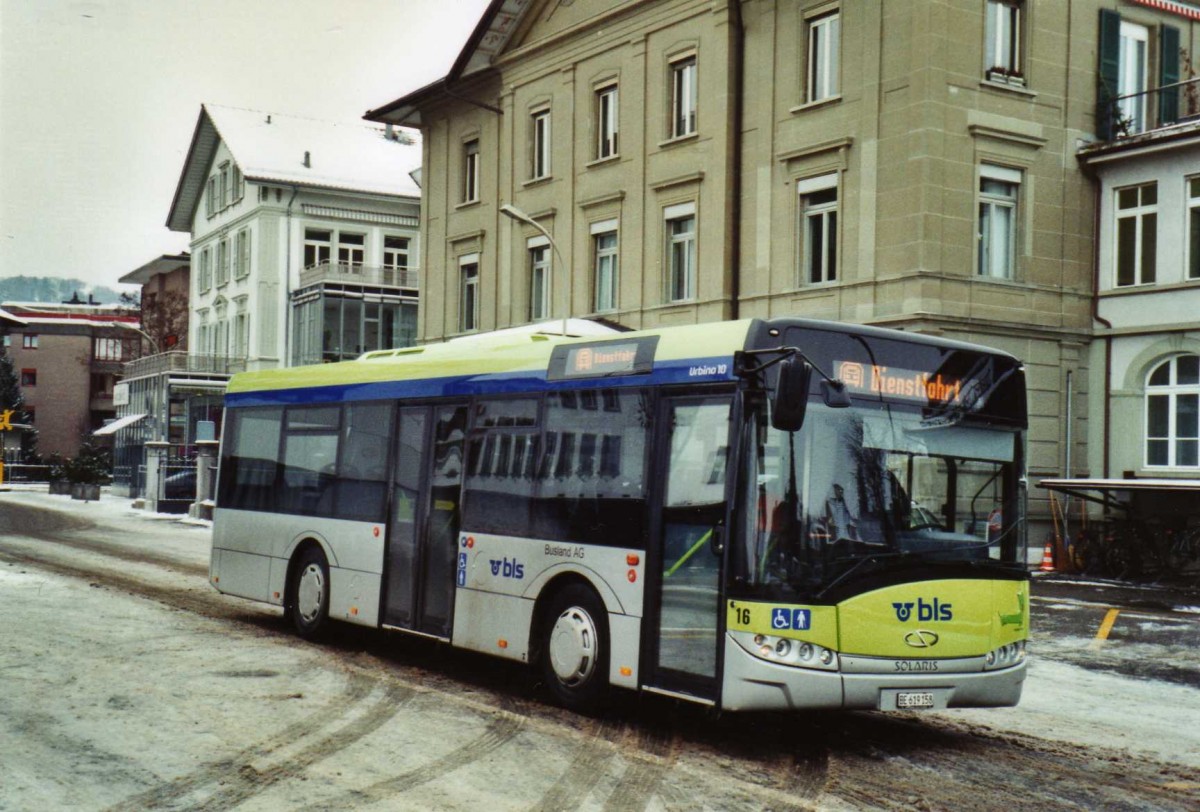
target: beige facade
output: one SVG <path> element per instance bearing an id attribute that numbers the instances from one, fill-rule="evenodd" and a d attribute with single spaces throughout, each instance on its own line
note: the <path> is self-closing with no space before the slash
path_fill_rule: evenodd
<path id="1" fill-rule="evenodd" d="M 4 338 L 6 350 L 20 381 L 26 411 L 32 414 L 32 424 L 38 431 L 37 452 L 44 457 L 55 455 L 70 458 L 76 455 L 84 438 L 116 415 L 113 399 L 114 389 L 122 362 L 136 346 L 138 321 L 136 310 L 116 305 L 70 305 L 5 303 L 4 309 L 24 322 L 21 326 L 11 327 Z"/>
<path id="2" fill-rule="evenodd" d="M 1151 25 L 1180 18 L 1130 2 L 1049 3 L 928 0 L 849 2 L 762 0 L 492 3 L 448 77 L 368 114 L 368 118 L 420 126 L 424 135 L 425 204 L 421 221 L 427 253 L 419 331 L 425 342 L 562 315 L 563 277 L 569 277 L 570 316 L 601 316 L 635 328 L 751 316 L 801 315 L 936 333 L 1009 350 L 1027 363 L 1029 385 L 1031 474 L 1063 473 L 1071 440 L 1075 473 L 1085 473 L 1095 209 L 1095 187 L 1074 158 L 1080 144 L 1095 140 L 1099 10 L 1114 7 Z M 553 235 L 563 257 L 554 256 L 549 309 L 540 282 L 547 260 L 537 231 L 501 215 L 505 203 L 524 211 Z M 611 296 L 599 290 L 611 273 L 609 233 L 616 236 L 617 282 Z M 617 127 L 608 122 L 604 92 L 617 89 Z"/>

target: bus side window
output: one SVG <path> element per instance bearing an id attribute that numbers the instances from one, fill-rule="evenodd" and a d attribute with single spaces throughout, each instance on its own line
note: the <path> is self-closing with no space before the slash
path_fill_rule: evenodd
<path id="1" fill-rule="evenodd" d="M 546 399 L 544 440 L 530 535 L 538 538 L 600 544 L 626 543 L 633 547 L 645 544 L 645 475 L 651 420 L 648 392 L 606 389 L 599 391 L 549 393 Z"/>
<path id="2" fill-rule="evenodd" d="M 388 474 L 388 442 L 393 420 L 393 409 L 390 404 L 370 403 L 354 403 L 346 406 L 342 429 L 341 452 L 337 479 L 336 512 L 338 517 L 366 521 L 382 521 L 385 509 Z"/>
<path id="3" fill-rule="evenodd" d="M 280 509 L 286 512 L 308 515 L 334 515 L 333 486 L 336 480 L 336 466 L 338 454 L 341 408 L 337 406 L 321 407 L 292 407 L 287 410 L 283 460 L 283 488 Z"/>
<path id="4" fill-rule="evenodd" d="M 279 445 L 283 412 L 281 407 L 230 410 L 223 455 L 218 502 L 222 507 L 245 510 L 272 511 L 276 509 L 276 482 L 279 460 Z"/>

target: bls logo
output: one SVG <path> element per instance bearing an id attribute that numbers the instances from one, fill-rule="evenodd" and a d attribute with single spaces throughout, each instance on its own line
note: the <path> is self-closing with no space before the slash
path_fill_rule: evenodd
<path id="1" fill-rule="evenodd" d="M 928 603 L 921 599 L 915 604 L 917 611 L 917 618 L 920 622 L 939 621 L 948 621 L 952 619 L 952 604 L 941 602 L 938 598 L 934 598 Z M 912 602 L 897 602 L 892 604 L 898 620 L 905 623 L 912 618 L 914 605 Z"/>
<path id="2" fill-rule="evenodd" d="M 489 559 L 492 576 L 502 576 L 506 578 L 523 579 L 524 571 L 523 565 L 516 560 L 510 560 L 505 557 L 501 560 Z"/>

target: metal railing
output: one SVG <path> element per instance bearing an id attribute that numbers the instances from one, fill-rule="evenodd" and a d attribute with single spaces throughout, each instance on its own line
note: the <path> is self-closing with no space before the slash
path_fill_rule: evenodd
<path id="1" fill-rule="evenodd" d="M 1144 91 L 1102 99 L 1098 113 L 1099 133 L 1109 141 L 1149 132 L 1192 120 L 1200 120 L 1200 78 L 1193 78 Z"/>
<path id="2" fill-rule="evenodd" d="M 246 367 L 245 358 L 208 354 L 200 354 L 183 351 L 170 351 L 137 359 L 124 364 L 124 376 L 125 380 L 170 372 L 228 374 L 244 371 Z"/>
<path id="3" fill-rule="evenodd" d="M 324 282 L 347 282 L 359 284 L 388 286 L 414 289 L 419 287 L 419 271 L 414 268 L 405 268 L 370 266 L 355 263 L 335 262 L 321 262 L 305 267 L 300 274 L 300 287 L 304 288 Z"/>

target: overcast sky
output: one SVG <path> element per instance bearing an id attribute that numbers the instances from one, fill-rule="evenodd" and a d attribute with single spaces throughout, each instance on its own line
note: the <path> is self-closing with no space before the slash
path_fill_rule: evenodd
<path id="1" fill-rule="evenodd" d="M 72 277 L 110 287 L 122 275 L 161 254 L 187 250 L 188 235 L 171 232 L 164 225 L 202 102 L 347 122 L 445 74 L 487 5 L 486 0 L 0 0 L 0 276 L 26 275 Z"/>

